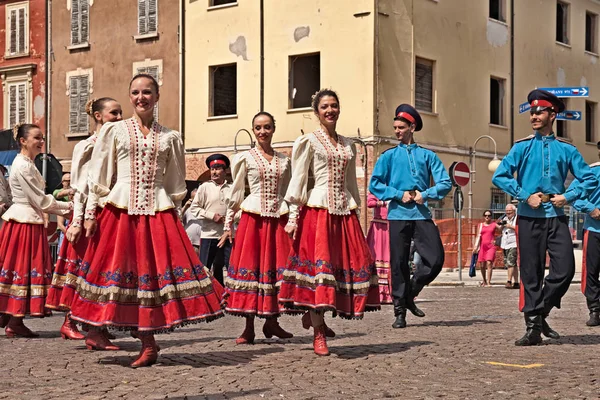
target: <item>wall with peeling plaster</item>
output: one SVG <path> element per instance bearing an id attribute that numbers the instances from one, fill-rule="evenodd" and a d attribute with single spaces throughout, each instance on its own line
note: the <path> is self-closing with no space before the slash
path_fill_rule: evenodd
<path id="1" fill-rule="evenodd" d="M 46 5 L 46 0 L 29 0 L 29 55 L 27 56 L 8 59 L 4 57 L 6 46 L 6 5 L 20 2 L 16 0 L 10 0 L 0 2 L 0 68 L 5 69 L 22 65 L 33 64 L 30 86 L 31 96 L 31 108 L 28 113 L 30 122 L 37 124 L 41 126 L 45 126 L 44 104 L 45 98 L 45 86 L 46 82 L 45 73 L 46 23 L 45 19 Z M 8 122 L 4 120 L 4 96 L 0 96 L 0 127 L 9 129 Z"/>

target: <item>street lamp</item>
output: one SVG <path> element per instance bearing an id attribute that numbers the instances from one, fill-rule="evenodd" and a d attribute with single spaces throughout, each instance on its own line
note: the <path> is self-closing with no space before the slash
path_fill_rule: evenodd
<path id="1" fill-rule="evenodd" d="M 472 190 L 472 186 L 475 181 L 475 175 L 476 173 L 474 164 L 476 151 L 475 150 L 477 144 L 480 140 L 485 138 L 491 140 L 494 146 L 494 156 L 488 165 L 488 170 L 493 173 L 496 171 L 501 162 L 497 155 L 497 144 L 495 140 L 491 136 L 487 135 L 482 135 L 476 139 L 472 147 L 469 148 L 469 166 L 471 177 L 469 181 L 469 190 L 468 194 L 469 204 L 469 210 L 468 215 L 469 219 L 472 219 L 472 198 L 473 194 Z"/>

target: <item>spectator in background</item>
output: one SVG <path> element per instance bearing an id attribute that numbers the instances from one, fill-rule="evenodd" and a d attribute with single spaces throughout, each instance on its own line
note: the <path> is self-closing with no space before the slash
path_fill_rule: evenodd
<path id="1" fill-rule="evenodd" d="M 485 287 L 492 287 L 491 283 L 493 264 L 495 257 L 496 250 L 495 243 L 495 235 L 497 227 L 496 223 L 492 221 L 492 214 L 490 210 L 486 210 L 483 215 L 484 217 L 484 222 L 480 223 L 479 226 L 477 238 L 473 251 L 473 253 L 478 253 L 478 261 L 480 264 L 482 279 L 480 286 Z"/>
<path id="2" fill-rule="evenodd" d="M 387 203 L 378 199 L 372 194 L 368 194 L 367 201 L 367 206 L 374 209 L 374 215 L 370 225 L 367 237 L 367 242 L 374 258 L 378 276 L 380 303 L 385 304 L 392 303 L 391 290 L 390 248 L 389 239 L 389 231 L 387 217 Z"/>
<path id="3" fill-rule="evenodd" d="M 61 183 L 63 188 L 58 188 L 54 190 L 53 195 L 57 200 L 66 202 L 73 201 L 73 197 L 75 190 L 71 186 L 71 173 L 64 173 L 62 179 Z M 58 248 L 60 249 L 70 220 L 60 214 L 57 218 L 57 231 L 59 231 L 58 244 Z"/>
<path id="4" fill-rule="evenodd" d="M 12 204 L 12 195 L 9 183 L 5 175 L 7 174 L 7 170 L 5 166 L 0 164 L 0 217 Z M 0 227 L 2 224 L 2 220 L 0 220 Z"/>
<path id="5" fill-rule="evenodd" d="M 504 263 L 507 270 L 507 275 L 508 279 L 505 288 L 510 289 L 517 289 L 520 287 L 519 282 L 519 277 L 517 265 L 517 252 L 516 223 L 516 207 L 512 204 L 508 204 L 505 209 L 505 215 L 498 224 L 502 232 L 501 243 L 500 247 L 502 248 L 504 256 Z"/>
<path id="6" fill-rule="evenodd" d="M 190 199 L 187 201 L 182 210 L 183 220 L 183 224 L 187 234 L 198 256 L 200 256 L 200 246 L 202 230 L 201 223 L 199 219 L 195 218 L 189 209 L 196 195 L 198 188 L 191 190 Z"/>

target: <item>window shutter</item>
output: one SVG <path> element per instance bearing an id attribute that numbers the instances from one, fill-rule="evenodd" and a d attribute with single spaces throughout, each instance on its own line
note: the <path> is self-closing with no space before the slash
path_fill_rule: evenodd
<path id="1" fill-rule="evenodd" d="M 9 128 L 13 128 L 17 123 L 17 87 L 14 85 L 10 85 L 9 88 Z"/>
<path id="2" fill-rule="evenodd" d="M 138 0 L 138 33 L 141 35 L 148 33 L 147 14 L 147 0 Z"/>
<path id="3" fill-rule="evenodd" d="M 88 42 L 89 26 L 89 5 L 88 0 L 81 0 L 80 7 L 80 43 L 84 43 Z"/>
<path id="4" fill-rule="evenodd" d="M 159 68 L 157 65 L 153 65 L 155 66 L 140 67 L 136 70 L 138 74 L 144 73 L 142 74 L 147 74 L 151 76 L 158 82 L 159 80 Z M 158 103 L 156 103 L 154 109 L 154 113 L 153 113 L 155 121 L 159 122 L 158 121 L 159 112 L 158 111 Z"/>
<path id="5" fill-rule="evenodd" d="M 18 122 L 21 123 L 25 123 L 26 121 L 26 84 L 19 84 L 18 87 Z"/>
<path id="6" fill-rule="evenodd" d="M 433 111 L 433 66 L 424 63 L 416 62 L 415 79 L 415 105 L 418 110 L 429 111 L 429 112 Z"/>
<path id="7" fill-rule="evenodd" d="M 10 19 L 10 54 L 16 54 L 17 52 L 17 10 L 11 10 Z"/>
<path id="8" fill-rule="evenodd" d="M 83 75 L 78 77 L 79 84 L 78 103 L 78 132 L 87 133 L 89 129 L 88 125 L 89 121 L 88 117 L 86 113 L 86 104 L 89 98 L 89 76 Z"/>
<path id="9" fill-rule="evenodd" d="M 79 113 L 78 104 L 78 98 L 79 86 L 78 77 L 70 77 L 69 84 L 69 132 L 74 133 L 78 131 L 78 111 Z"/>
<path id="10" fill-rule="evenodd" d="M 148 0 L 148 23 L 147 27 L 148 33 L 152 33 L 157 31 L 157 1 L 159 0 Z"/>
<path id="11" fill-rule="evenodd" d="M 80 44 L 79 25 L 79 17 L 80 15 L 79 0 L 72 0 L 71 3 L 71 44 Z"/>
<path id="12" fill-rule="evenodd" d="M 26 17 L 25 12 L 25 8 L 19 8 L 18 11 L 18 29 L 17 33 L 18 41 L 18 45 L 17 52 L 22 53 L 26 52 L 25 45 L 25 39 L 28 34 L 25 29 L 26 24 L 25 23 L 25 19 Z"/>

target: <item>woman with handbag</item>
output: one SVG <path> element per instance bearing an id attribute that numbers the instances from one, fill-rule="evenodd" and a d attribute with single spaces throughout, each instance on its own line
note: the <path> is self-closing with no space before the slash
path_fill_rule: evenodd
<path id="1" fill-rule="evenodd" d="M 478 259 L 483 280 L 479 285 L 483 287 L 491 287 L 491 283 L 493 264 L 495 257 L 496 250 L 495 243 L 495 235 L 498 228 L 496 222 L 492 220 L 492 214 L 490 210 L 486 210 L 483 215 L 484 217 L 484 222 L 479 224 L 479 228 L 476 242 L 473 250 L 473 254 L 478 253 Z"/>

